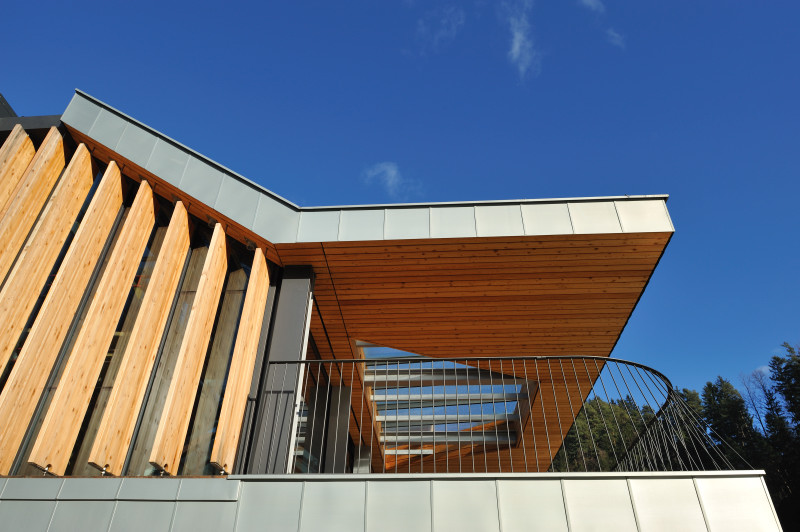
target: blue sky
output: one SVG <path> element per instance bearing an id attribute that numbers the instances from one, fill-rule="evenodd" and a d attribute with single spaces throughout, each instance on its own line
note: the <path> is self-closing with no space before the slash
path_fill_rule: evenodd
<path id="1" fill-rule="evenodd" d="M 473 2 L 388 0 L 377 2 L 263 2 L 237 7 L 217 2 L 43 3 L 5 2 L 0 43 L 3 59 L 0 90 L 20 115 L 62 113 L 76 86 L 300 205 L 507 199 L 665 193 L 677 231 L 613 355 L 656 366 L 679 385 L 698 388 L 719 374 L 738 382 L 739 375 L 765 365 L 783 341 L 800 344 L 800 218 L 796 201 L 800 191 L 800 31 L 800 6 L 796 2 L 609 0 Z"/>

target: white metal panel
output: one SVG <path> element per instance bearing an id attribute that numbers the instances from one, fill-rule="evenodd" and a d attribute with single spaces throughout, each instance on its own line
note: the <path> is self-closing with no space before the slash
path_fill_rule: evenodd
<path id="1" fill-rule="evenodd" d="M 152 153 L 145 167 L 145 169 L 151 172 L 160 178 L 177 187 L 180 183 L 186 167 L 188 163 L 189 157 L 187 153 L 158 138 Z"/>
<path id="2" fill-rule="evenodd" d="M 209 165 L 197 159 L 190 158 L 179 187 L 183 191 L 200 201 L 208 205 L 214 205 L 223 179 L 223 174 Z"/>
<path id="3" fill-rule="evenodd" d="M 366 209 L 362 210 L 342 211 L 340 222 L 338 239 L 341 241 L 362 241 L 379 240 L 383 239 L 384 217 L 384 209 Z"/>
<path id="4" fill-rule="evenodd" d="M 296 531 L 298 527 L 303 489 L 303 482 L 243 482 L 240 498 L 236 527 L 237 532 L 265 530 L 267 522 L 272 530 L 279 530 Z"/>
<path id="5" fill-rule="evenodd" d="M 477 236 L 480 237 L 520 236 L 524 234 L 520 205 L 497 205 L 495 206 L 475 206 L 475 212 Z"/>
<path id="6" fill-rule="evenodd" d="M 529 204 L 521 206 L 525 232 L 526 235 L 551 235 L 572 234 L 573 230 L 568 207 L 566 203 L 544 203 L 540 204 Z"/>
<path id="7" fill-rule="evenodd" d="M 499 513 L 503 532 L 532 532 L 536 531 L 549 532 L 567 531 L 568 528 L 560 480 L 499 480 L 497 484 Z"/>
<path id="8" fill-rule="evenodd" d="M 340 211 L 309 211 L 301 213 L 297 238 L 297 242 L 330 242 L 338 240 Z"/>
<path id="9" fill-rule="evenodd" d="M 366 487 L 364 482 L 306 482 L 304 489 L 301 515 L 300 532 L 317 532 L 323 530 L 330 532 L 355 532 L 364 530 L 365 504 L 365 495 Z"/>
<path id="10" fill-rule="evenodd" d="M 760 477 L 738 478 L 699 478 L 695 480 L 698 492 L 711 532 L 723 531 L 732 532 L 750 532 L 767 531 L 772 532 L 780 529 Z"/>
<path id="11" fill-rule="evenodd" d="M 447 238 L 476 237 L 475 216 L 475 209 L 472 205 L 467 207 L 432 207 L 430 210 L 430 228 L 431 238 Z"/>
<path id="12" fill-rule="evenodd" d="M 569 524 L 572 532 L 590 531 L 627 532 L 637 532 L 637 527 L 626 479 L 570 479 L 562 481 L 565 497 Z"/>
<path id="13" fill-rule="evenodd" d="M 674 230 L 667 212 L 666 206 L 664 200 L 639 200 L 637 201 L 615 201 L 616 208 L 618 213 L 622 228 L 624 232 L 669 232 Z"/>
<path id="14" fill-rule="evenodd" d="M 500 531 L 497 502 L 496 483 L 491 480 L 473 480 L 466 482 L 455 480 L 446 480 L 442 481 L 432 480 L 433 532 L 483 532 Z"/>
<path id="15" fill-rule="evenodd" d="M 91 102 L 79 94 L 74 94 L 70 102 L 61 117 L 62 122 L 86 134 L 90 131 L 100 111 L 100 107 Z"/>
<path id="16" fill-rule="evenodd" d="M 259 200 L 259 193 L 244 183 L 235 179 L 225 178 L 222 182 L 216 201 L 212 207 L 225 216 L 245 227 L 252 227 L 258 206 Z"/>
<path id="17" fill-rule="evenodd" d="M 629 483 L 634 505 L 641 530 L 657 532 L 661 531 L 668 532 L 678 530 L 683 532 L 706 531 L 706 526 L 692 478 L 674 479 L 662 478 L 664 479 L 631 479 Z"/>
<path id="18" fill-rule="evenodd" d="M 568 203 L 569 210 L 573 228 L 576 234 L 619 233 L 622 231 L 613 201 L 598 201 L 595 202 Z"/>
<path id="19" fill-rule="evenodd" d="M 111 149 L 115 149 L 123 133 L 127 124 L 125 120 L 113 113 L 104 109 L 100 109 L 98 114 L 90 129 L 86 132 L 88 136 Z"/>
<path id="20" fill-rule="evenodd" d="M 144 168 L 151 155 L 155 145 L 156 137 L 136 125 L 129 123 L 123 132 L 115 149 L 115 151 L 124 157 Z"/>
<path id="21" fill-rule="evenodd" d="M 372 481 L 367 483 L 367 531 L 398 532 L 405 532 L 409 531 L 422 532 L 431 530 L 431 487 L 429 481 Z"/>
<path id="22" fill-rule="evenodd" d="M 259 203 L 253 226 L 253 231 L 274 243 L 278 243 L 295 242 L 297 235 L 300 216 L 300 212 L 273 199 L 266 195 L 259 196 Z"/>
<path id="23" fill-rule="evenodd" d="M 397 239 L 416 239 L 429 238 L 430 234 L 430 208 L 388 208 L 385 214 L 385 223 L 384 238 L 388 240 Z"/>

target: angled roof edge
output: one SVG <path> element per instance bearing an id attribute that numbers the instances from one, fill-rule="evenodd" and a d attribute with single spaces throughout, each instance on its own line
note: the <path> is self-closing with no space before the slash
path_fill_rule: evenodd
<path id="1" fill-rule="evenodd" d="M 393 240 L 437 238 L 494 237 L 570 234 L 657 232 L 674 232 L 666 206 L 667 195 L 653 195 L 550 199 L 309 207 L 301 207 L 272 192 L 76 88 L 75 94 L 61 117 L 62 122 L 191 196 L 246 228 L 274 243 Z"/>

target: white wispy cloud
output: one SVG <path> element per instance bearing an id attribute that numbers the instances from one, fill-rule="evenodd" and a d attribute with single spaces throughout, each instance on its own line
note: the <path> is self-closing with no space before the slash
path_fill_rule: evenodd
<path id="1" fill-rule="evenodd" d="M 394 199 L 403 199 L 411 195 L 417 194 L 420 190 L 420 183 L 414 180 L 406 178 L 401 174 L 399 167 L 396 162 L 390 162 L 386 161 L 377 163 L 365 169 L 362 174 L 363 181 L 367 184 L 371 184 L 376 183 L 382 186 L 388 195 Z"/>
<path id="2" fill-rule="evenodd" d="M 584 7 L 598 13 L 603 13 L 605 10 L 605 6 L 601 0 L 579 0 L 579 4 Z"/>
<path id="3" fill-rule="evenodd" d="M 624 36 L 619 33 L 612 28 L 608 28 L 606 31 L 606 36 L 609 43 L 622 49 L 626 49 L 625 40 Z"/>
<path id="4" fill-rule="evenodd" d="M 506 4 L 506 20 L 509 26 L 511 36 L 508 54 L 508 59 L 518 70 L 520 78 L 524 78 L 529 72 L 538 73 L 540 66 L 540 54 L 534 47 L 531 25 L 529 19 L 529 14 L 533 6 L 533 0 L 518 0 L 517 2 Z"/>
<path id="5" fill-rule="evenodd" d="M 434 52 L 440 51 L 441 47 L 451 43 L 464 25 L 466 20 L 465 12 L 461 8 L 453 6 L 445 6 L 429 12 L 417 21 L 417 38 L 421 45 L 423 53 L 430 47 Z"/>

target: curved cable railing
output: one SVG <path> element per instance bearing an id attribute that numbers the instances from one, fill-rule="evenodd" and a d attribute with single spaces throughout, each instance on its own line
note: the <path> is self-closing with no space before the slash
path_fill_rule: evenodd
<path id="1" fill-rule="evenodd" d="M 605 357 L 567 356 L 563 357 L 476 357 L 437 359 L 422 357 L 383 358 L 366 360 L 315 360 L 271 363 L 274 381 L 296 382 L 295 387 L 283 387 L 272 403 L 270 451 L 286 457 L 286 473 L 421 473 L 671 471 L 736 469 L 718 440 L 662 373 L 641 364 Z"/>

